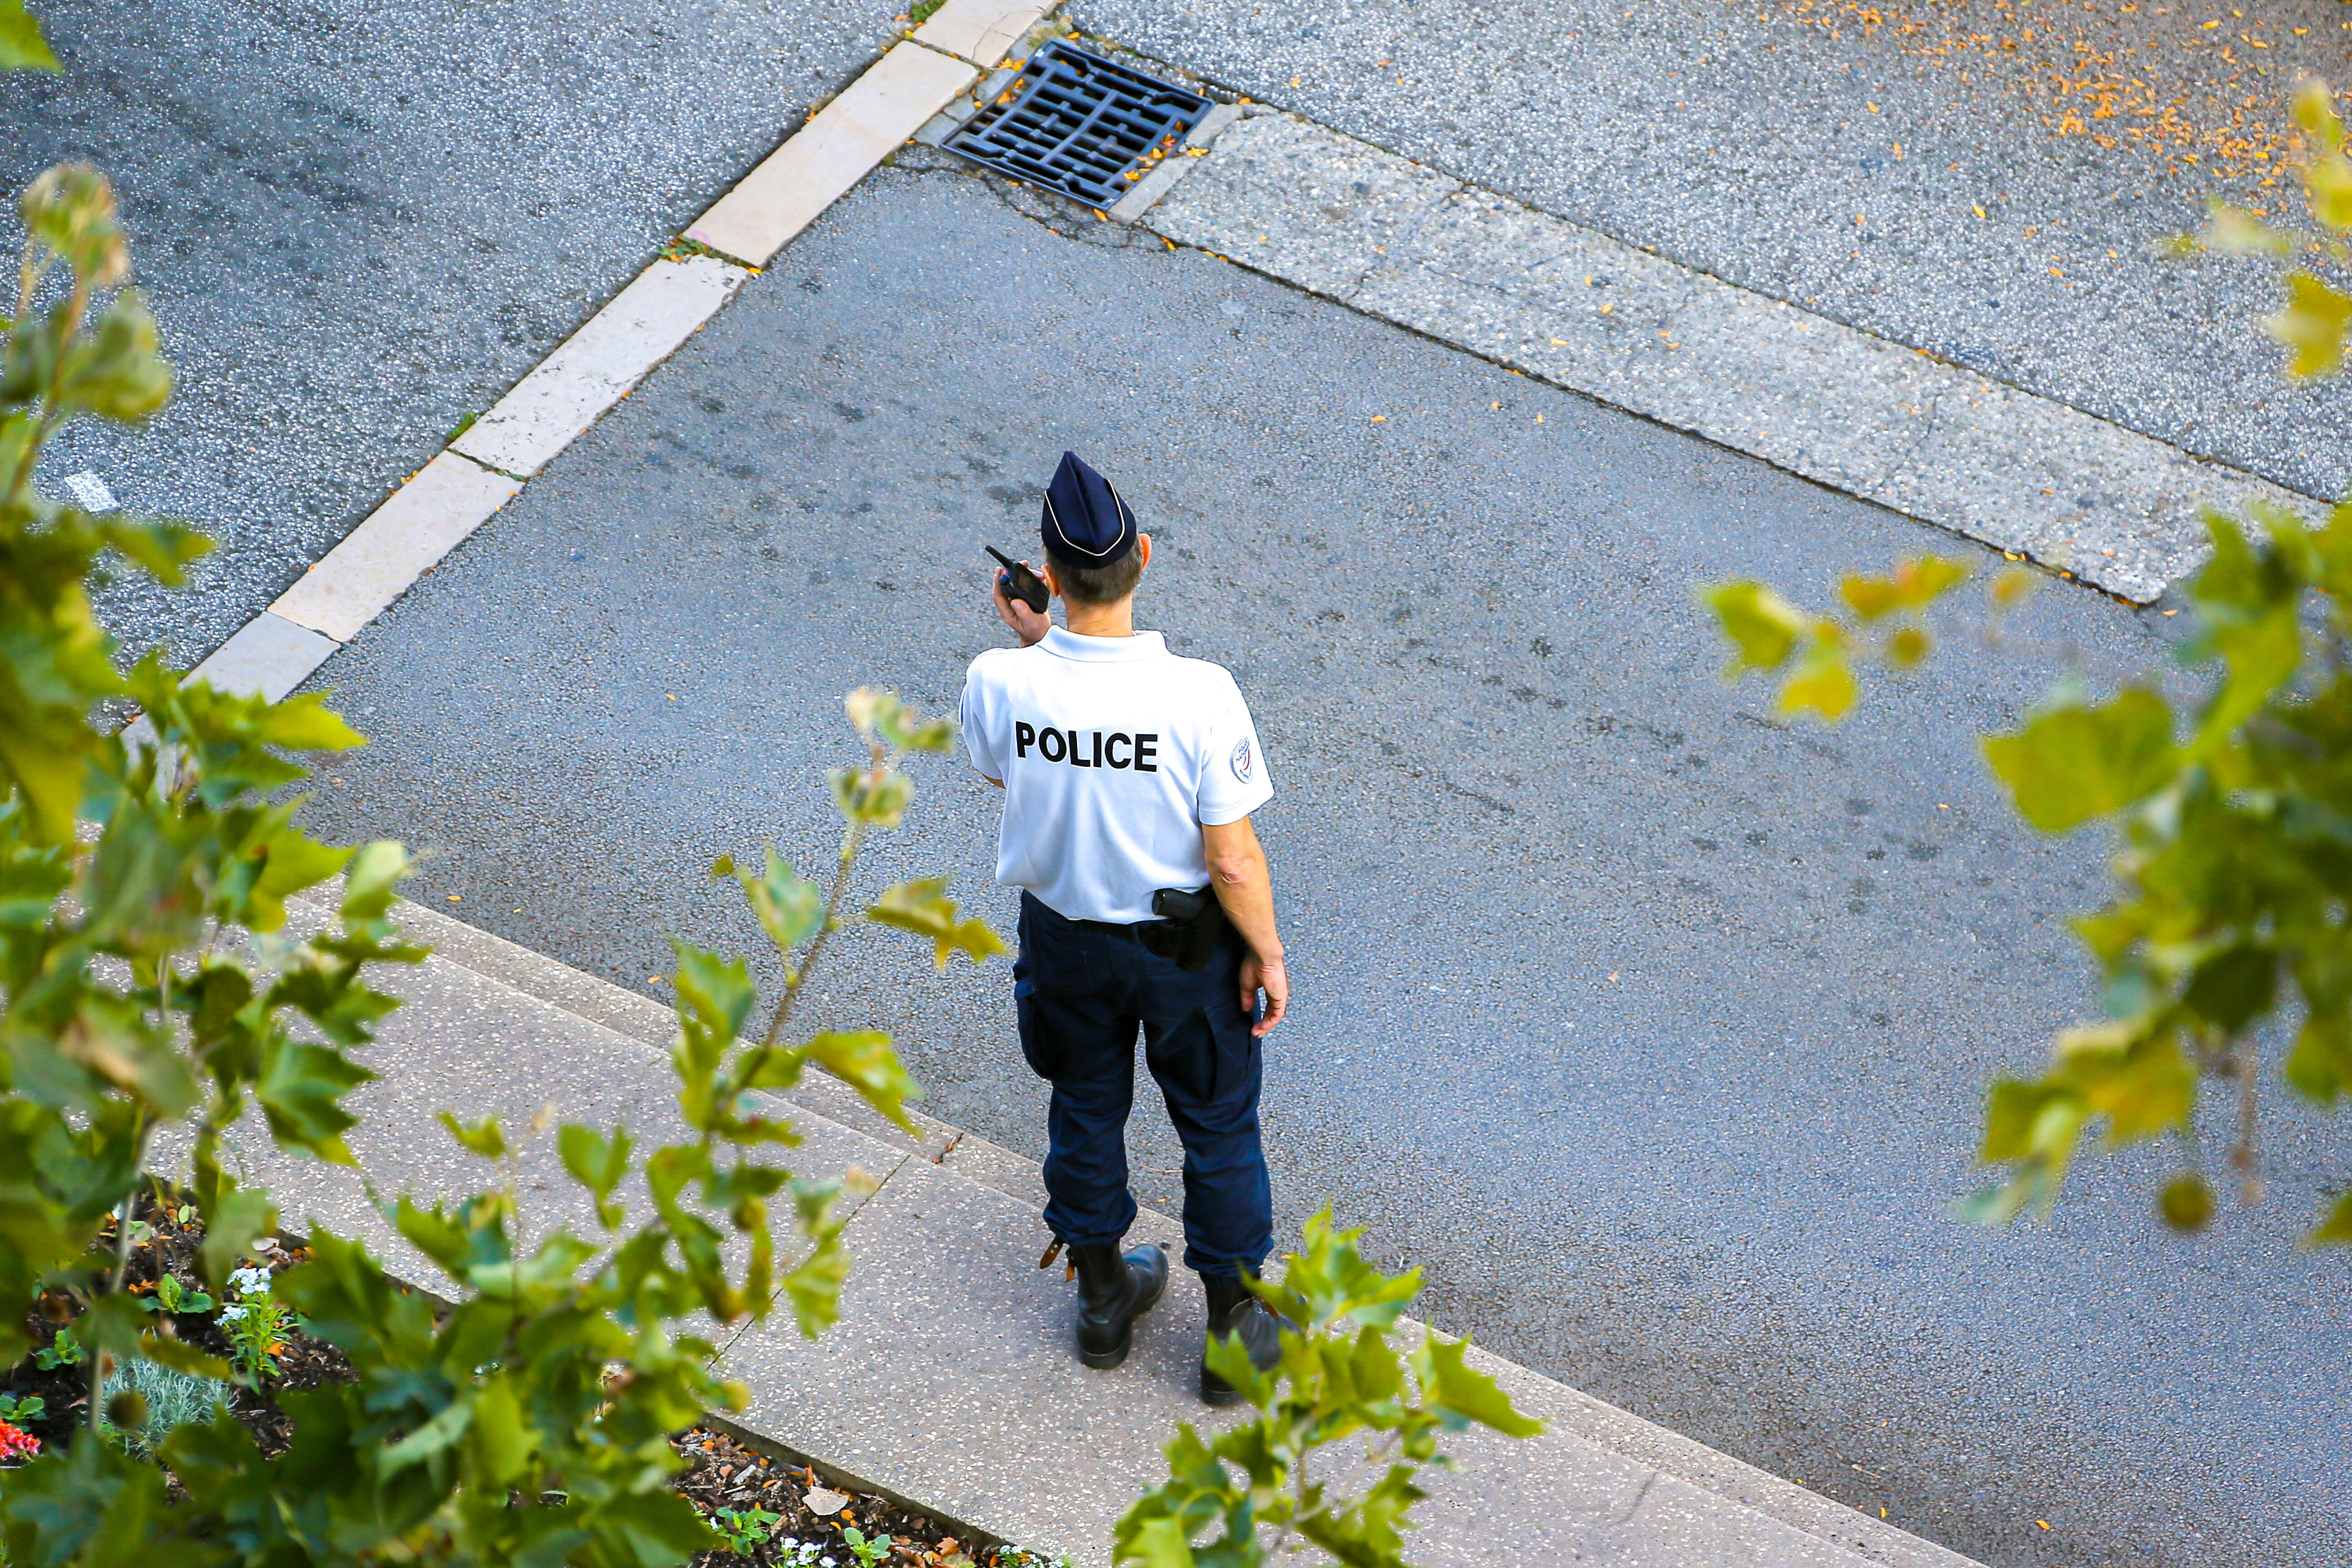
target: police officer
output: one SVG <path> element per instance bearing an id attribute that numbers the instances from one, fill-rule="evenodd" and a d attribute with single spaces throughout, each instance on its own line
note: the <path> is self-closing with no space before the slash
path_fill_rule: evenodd
<path id="1" fill-rule="evenodd" d="M 1131 1105 L 1136 1034 L 1184 1148 L 1184 1263 L 1203 1279 L 1211 1337 L 1239 1334 L 1261 1369 L 1277 1358 L 1279 1322 L 1239 1284 L 1271 1251 L 1270 1187 L 1258 1126 L 1262 1039 L 1284 1016 L 1289 994 L 1265 859 L 1249 820 L 1273 792 L 1244 699 L 1224 668 L 1170 653 L 1160 633 L 1134 630 L 1133 595 L 1152 552 L 1125 501 L 1090 466 L 1066 452 L 1046 492 L 1041 518 L 1045 583 L 1065 604 L 1066 627 L 1013 596 L 1000 573 L 994 606 L 1023 646 L 983 652 L 971 663 L 961 701 L 961 731 L 976 770 L 1005 789 L 997 879 L 1022 889 L 1014 994 L 1022 1048 L 1032 1068 L 1051 1083 L 1046 1222 L 1072 1258 L 1080 1289 L 1076 1339 L 1084 1363 L 1108 1369 L 1126 1359 L 1135 1320 L 1161 1298 L 1169 1259 L 1157 1245 L 1118 1250 L 1138 1207 L 1128 1187 L 1124 1131 Z M 1202 1363 L 1201 1395 L 1213 1405 L 1240 1397 Z"/>

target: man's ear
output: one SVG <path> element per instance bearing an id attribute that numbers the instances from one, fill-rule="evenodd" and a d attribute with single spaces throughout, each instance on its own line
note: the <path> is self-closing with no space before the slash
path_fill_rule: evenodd
<path id="1" fill-rule="evenodd" d="M 1135 548 L 1139 559 L 1139 570 L 1148 568 L 1151 558 L 1152 547 L 1151 537 L 1147 533 L 1139 532 Z"/>
<path id="2" fill-rule="evenodd" d="M 1037 570 L 1040 576 L 1054 597 L 1062 597 L 1061 588 L 1057 580 L 1050 553 L 1047 553 Z"/>

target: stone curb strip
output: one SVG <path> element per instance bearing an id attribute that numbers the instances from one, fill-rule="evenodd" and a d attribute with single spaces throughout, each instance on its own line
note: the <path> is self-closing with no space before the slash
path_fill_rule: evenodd
<path id="1" fill-rule="evenodd" d="M 713 316 L 773 254 L 1007 52 L 1052 6 L 992 0 L 949 0 L 908 40 L 894 46 L 690 226 L 688 237 L 719 254 L 658 258 L 388 499 L 280 597 L 189 672 L 224 690 L 282 699 L 477 529 Z"/>
<path id="2" fill-rule="evenodd" d="M 654 263 L 453 442 L 449 450 L 497 472 L 522 479 L 533 477 L 706 322 L 752 275 L 746 268 L 698 256 Z"/>
<path id="3" fill-rule="evenodd" d="M 2307 512 L 2310 499 L 2048 399 L 2020 391 L 1520 205 L 1295 116 L 1256 109 L 1223 135 L 1196 174 L 1140 218 L 1144 227 L 1493 360 L 2074 575 L 2132 602 L 2150 602 L 2205 558 L 2204 507 L 2241 516 L 2257 500 Z"/>
<path id="4" fill-rule="evenodd" d="M 1192 1384 L 1202 1322 L 1200 1291 L 1185 1278 L 1139 1326 L 1137 1352 L 1115 1373 L 1086 1370 L 1067 1348 L 1070 1287 L 1034 1264 L 1045 1237 L 1038 1166 L 1024 1157 L 925 1116 L 913 1138 L 882 1120 L 839 1081 L 814 1073 L 784 1100 L 805 1141 L 790 1157 L 796 1171 L 824 1177 L 863 1172 L 844 1235 L 853 1260 L 836 1327 L 809 1342 L 787 1321 L 709 1336 L 752 1403 L 733 1425 L 857 1482 L 1004 1539 L 1097 1568 L 1108 1563 L 1111 1524 L 1139 1492 L 1166 1476 L 1160 1449 L 1181 1421 L 1213 1428 L 1227 1419 L 1199 1405 Z M 365 1059 L 381 1076 L 353 1098 L 362 1118 L 351 1138 L 361 1173 L 278 1154 L 264 1137 L 236 1138 L 240 1152 L 287 1215 L 364 1238 L 413 1285 L 446 1291 L 446 1283 L 382 1221 L 363 1184 L 430 1201 L 476 1191 L 500 1173 L 461 1151 L 434 1121 L 439 1109 L 499 1117 L 518 1149 L 512 1177 L 529 1237 L 562 1223 L 594 1234 L 586 1200 L 562 1173 L 550 1135 L 526 1131 L 540 1111 L 654 1140 L 680 1131 L 667 1058 L 676 1022 L 665 1005 L 415 904 L 394 915 L 435 956 L 397 979 L 406 1004 L 385 1020 Z M 1463 1469 L 1429 1477 L 1411 1554 L 1432 1568 L 1484 1568 L 1498 1560 L 1696 1568 L 1976 1568 L 1969 1560 L 1474 1347 L 1471 1356 L 1548 1429 L 1524 1444 L 1474 1431 L 1448 1441 Z M 291 930 L 328 923 L 332 889 L 289 901 Z M 1129 1237 L 1181 1246 L 1177 1222 L 1145 1211 Z"/>

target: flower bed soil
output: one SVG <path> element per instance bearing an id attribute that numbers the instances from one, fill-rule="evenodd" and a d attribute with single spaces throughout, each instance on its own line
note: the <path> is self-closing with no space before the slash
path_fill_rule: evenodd
<path id="1" fill-rule="evenodd" d="M 761 1452 L 714 1426 L 698 1426 L 671 1438 L 682 1460 L 675 1489 L 707 1517 L 764 1511 L 775 1521 L 755 1520 L 769 1539 L 743 1552 L 709 1552 L 695 1559 L 695 1568 L 740 1568 L 748 1562 L 768 1568 L 859 1568 L 843 1531 L 893 1538 L 886 1563 L 895 1568 L 1050 1568 L 1045 1560 L 876 1495 L 861 1493 L 821 1468 Z M 293 1426 L 272 1396 L 277 1389 L 303 1390 L 351 1379 L 354 1373 L 340 1350 L 300 1331 L 296 1326 L 277 1361 L 278 1375 L 262 1388 L 232 1385 L 229 1405 L 268 1455 L 281 1453 L 290 1445 Z M 0 1394 L 43 1400 L 43 1414 L 14 1423 L 46 1447 L 69 1445 L 88 1435 L 89 1362 L 43 1370 L 30 1355 L 0 1375 Z M 124 1288 L 149 1296 L 166 1272 L 192 1289 L 201 1285 L 194 1261 L 204 1235 L 201 1217 L 184 1225 L 150 1192 L 142 1194 L 133 1215 L 148 1231 L 132 1243 Z M 232 1347 L 215 1321 L 218 1304 L 203 1312 L 157 1315 L 180 1340 L 226 1359 Z M 36 1301 L 26 1319 L 37 1351 L 51 1349 L 76 1310 L 68 1298 L 54 1292 Z M 275 1275 L 306 1261 L 308 1249 L 270 1239 L 260 1245 L 253 1264 Z M 111 1255 L 119 1239 L 110 1221 L 103 1235 L 103 1248 Z"/>
<path id="2" fill-rule="evenodd" d="M 339 1349 L 306 1335 L 295 1334 L 277 1361 L 279 1374 L 263 1388 L 231 1385 L 230 1407 L 252 1433 L 265 1455 L 283 1452 L 290 1441 L 291 1425 L 272 1396 L 276 1389 L 300 1391 L 350 1379 L 352 1372 Z M 15 1423 L 45 1445 L 67 1445 L 87 1429 L 90 1369 L 88 1362 L 45 1371 L 30 1356 L 0 1376 L 0 1394 L 42 1398 L 45 1407 L 41 1417 Z M 194 1260 L 204 1235 L 201 1221 L 181 1226 L 174 1212 L 160 1209 L 151 1192 L 142 1194 L 133 1217 L 150 1229 L 146 1238 L 133 1242 L 125 1273 L 125 1289 L 148 1296 L 166 1271 L 192 1289 L 200 1284 Z M 208 1353 L 228 1359 L 231 1344 L 215 1321 L 218 1304 L 202 1313 L 157 1314 L 169 1322 L 165 1331 Z M 61 1293 L 37 1299 L 26 1317 L 37 1351 L 52 1348 L 60 1330 L 69 1327 L 73 1308 Z M 307 1258 L 306 1249 L 281 1247 L 272 1237 L 253 1262 L 273 1275 Z M 102 1233 L 101 1247 L 111 1254 L 119 1239 L 111 1220 Z"/>
<path id="3" fill-rule="evenodd" d="M 793 1568 L 830 1559 L 835 1568 L 857 1568 L 841 1532 L 855 1526 L 867 1538 L 887 1534 L 894 1540 L 888 1563 L 935 1568 L 1049 1568 L 1045 1560 L 1018 1549 L 975 1540 L 971 1531 L 875 1495 L 860 1494 L 817 1468 L 772 1457 L 711 1427 L 698 1427 L 672 1439 L 688 1463 L 677 1489 L 709 1518 L 722 1510 L 761 1510 L 780 1516 L 769 1529 L 770 1542 L 748 1553 L 707 1552 L 696 1560 L 697 1568 L 737 1568 L 748 1559 L 767 1568 Z M 822 1514 L 810 1507 L 812 1492 L 818 1506 L 836 1510 Z M 805 1557 L 799 1548 L 815 1545 L 818 1554 Z"/>

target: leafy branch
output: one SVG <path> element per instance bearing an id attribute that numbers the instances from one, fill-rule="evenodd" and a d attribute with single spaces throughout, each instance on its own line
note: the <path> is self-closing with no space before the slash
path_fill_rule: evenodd
<path id="1" fill-rule="evenodd" d="M 242 1279 L 248 1373 L 265 1376 L 278 1307 L 236 1271 L 276 1218 L 267 1196 L 224 1168 L 232 1135 L 344 1165 L 373 1028 L 398 1003 L 371 983 L 381 966 L 421 961 L 393 916 L 406 858 L 396 844 L 329 847 L 297 826 L 303 756 L 360 743 L 315 694 L 274 703 L 187 682 L 153 653 L 120 670 L 86 586 L 108 555 L 169 584 L 205 545 L 184 527 L 89 513 L 44 495 L 33 476 L 44 441 L 78 417 L 137 426 L 165 403 L 171 380 L 129 276 L 112 193 L 94 169 L 68 164 L 41 176 L 18 203 L 27 233 L 20 300 L 0 357 L 0 1296 L 72 1320 L 47 1354 L 89 1356 L 95 1420 L 110 1371 L 143 1360 L 215 1378 L 230 1370 L 172 1335 L 169 1318 L 121 1286 L 152 1135 L 174 1128 L 192 1148 L 192 1195 L 206 1226 L 198 1269 L 215 1294 Z M 675 1069 L 687 1138 L 640 1155 L 625 1129 L 560 1128 L 555 1150 L 593 1208 L 595 1240 L 559 1228 L 528 1249 L 519 1242 L 513 1142 L 496 1121 L 444 1122 L 463 1147 L 508 1166 L 507 1180 L 456 1202 L 384 1205 L 393 1226 L 455 1285 L 446 1311 L 388 1274 L 360 1243 L 318 1229 L 310 1261 L 277 1278 L 286 1308 L 350 1360 L 354 1382 L 276 1394 L 294 1427 L 291 1449 L 267 1459 L 233 1414 L 180 1427 L 144 1458 L 90 1436 L 0 1473 L 0 1552 L 9 1561 L 126 1564 L 177 1551 L 208 1563 L 410 1561 L 682 1563 L 718 1541 L 671 1487 L 668 1434 L 744 1396 L 719 1378 L 696 1321 L 761 1320 L 787 1300 L 804 1333 L 831 1321 L 844 1269 L 835 1182 L 805 1180 L 764 1156 L 798 1135 L 759 1098 L 818 1062 L 897 1120 L 916 1090 L 881 1033 L 830 1034 L 782 1047 L 791 1005 L 841 916 L 861 844 L 900 821 L 912 791 L 899 761 L 951 743 L 950 726 L 914 716 L 887 692 L 851 697 L 868 763 L 835 776 L 846 829 L 832 892 L 822 897 L 774 858 L 743 889 L 794 977 L 761 1039 L 743 1038 L 757 997 L 744 962 L 678 945 Z M 982 962 L 1003 946 L 929 882 L 887 889 L 868 913 Z M 299 941 L 286 935 L 288 900 L 342 875 L 334 919 Z M 135 747 L 98 722 L 104 700 L 135 703 L 153 737 Z M 30 1349 L 26 1316 L 0 1313 L 0 1363 Z M 779 1278 L 772 1206 L 807 1246 Z"/>
<path id="2" fill-rule="evenodd" d="M 1451 1468 L 1438 1442 L 1475 1424 L 1519 1439 L 1540 1431 L 1540 1424 L 1517 1412 L 1492 1379 L 1466 1364 L 1467 1343 L 1425 1331 L 1402 1354 L 1389 1337 L 1421 1286 L 1420 1271 L 1386 1277 L 1360 1255 L 1358 1230 L 1338 1231 L 1328 1206 L 1305 1225 L 1303 1249 L 1288 1258 L 1281 1284 L 1247 1283 L 1285 1321 L 1278 1364 L 1260 1373 L 1237 1334 L 1210 1347 L 1207 1363 L 1262 1414 L 1207 1443 L 1187 1424 L 1166 1447 L 1171 1479 L 1130 1507 L 1114 1530 L 1115 1559 L 1152 1568 L 1253 1568 L 1309 1546 L 1357 1568 L 1402 1568 L 1410 1509 L 1427 1495 L 1414 1483 L 1424 1467 Z M 1317 1457 L 1338 1447 L 1347 1467 L 1335 1477 L 1317 1471 Z"/>

